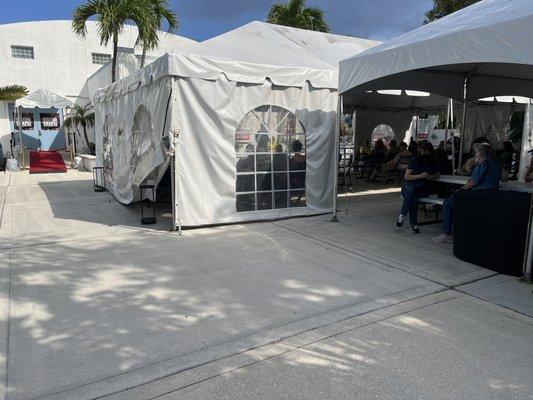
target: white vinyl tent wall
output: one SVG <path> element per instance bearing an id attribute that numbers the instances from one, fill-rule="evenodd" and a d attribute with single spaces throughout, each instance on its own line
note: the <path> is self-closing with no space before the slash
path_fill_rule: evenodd
<path id="1" fill-rule="evenodd" d="M 120 202 L 127 204 L 140 199 L 139 184 L 148 180 L 157 182 L 166 168 L 171 153 L 163 144 L 163 137 L 169 138 L 175 155 L 174 179 L 175 189 L 174 210 L 176 226 L 194 226 L 289 217 L 332 212 L 333 202 L 335 129 L 338 101 L 338 60 L 348 51 L 362 51 L 373 46 L 376 42 L 255 22 L 175 54 L 167 54 L 137 73 L 95 93 L 97 163 L 112 171 L 112 176 L 108 176 L 108 188 Z M 299 207 L 292 207 L 290 196 L 285 207 L 278 206 L 277 194 L 273 194 L 271 207 L 258 207 L 253 211 L 237 210 L 237 164 L 239 155 L 236 149 L 236 131 L 253 110 L 265 107 L 280 108 L 276 118 L 290 118 L 297 128 L 305 149 L 305 187 L 303 196 L 296 195 Z M 141 124 L 145 141 L 135 138 L 135 116 L 141 106 L 149 117 Z M 290 180 L 293 172 L 287 166 L 287 195 L 292 196 Z M 272 122 L 274 110 L 256 111 Z M 282 145 L 283 151 L 291 158 L 291 139 Z M 265 133 L 260 129 L 250 133 L 256 138 Z M 270 123 L 264 120 L 274 138 Z M 305 205 L 301 207 L 300 197 L 305 198 Z M 276 174 L 273 167 L 271 178 L 273 182 Z M 287 138 L 295 133 L 286 131 Z M 257 164 L 254 172 L 260 176 Z M 284 195 L 280 193 L 280 206 Z"/>

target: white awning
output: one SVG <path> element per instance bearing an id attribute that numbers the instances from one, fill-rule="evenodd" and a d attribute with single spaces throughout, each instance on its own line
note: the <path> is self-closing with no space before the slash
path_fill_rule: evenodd
<path id="1" fill-rule="evenodd" d="M 361 97 L 354 92 L 382 89 L 406 89 L 426 91 L 442 96 L 462 100 L 464 79 L 469 77 L 468 96 L 469 101 L 487 97 L 508 95 L 533 97 L 533 47 L 530 42 L 533 35 L 533 0 L 484 0 L 469 7 L 412 31 L 402 36 L 340 62 L 339 81 L 339 90 L 351 104 L 357 104 Z"/>
<path id="2" fill-rule="evenodd" d="M 73 103 L 67 99 L 60 96 L 46 89 L 38 89 L 31 92 L 26 96 L 19 99 L 15 101 L 15 107 L 32 108 L 53 108 L 60 109 L 68 107 L 72 107 Z"/>

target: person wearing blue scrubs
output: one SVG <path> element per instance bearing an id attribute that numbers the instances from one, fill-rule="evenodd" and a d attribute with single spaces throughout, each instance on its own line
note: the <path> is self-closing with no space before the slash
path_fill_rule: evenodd
<path id="1" fill-rule="evenodd" d="M 410 228 L 413 233 L 419 234 L 420 230 L 418 226 L 418 212 L 419 198 L 428 196 L 430 193 L 429 180 L 437 178 L 440 174 L 436 167 L 433 156 L 434 149 L 431 143 L 427 142 L 422 145 L 422 154 L 415 155 L 411 160 L 407 168 L 405 175 L 405 180 L 402 186 L 402 192 L 403 202 L 400 214 L 396 221 L 396 227 L 402 227 L 406 216 L 409 215 L 410 224 Z"/>
<path id="2" fill-rule="evenodd" d="M 493 190 L 499 188 L 501 173 L 500 165 L 493 155 L 491 146 L 487 143 L 474 144 L 475 159 L 476 163 L 471 176 L 466 185 L 459 190 Z M 453 229 L 454 207 L 453 195 L 445 201 L 443 207 L 444 212 L 443 219 L 443 232 L 438 236 L 432 239 L 438 243 L 453 243 Z"/>

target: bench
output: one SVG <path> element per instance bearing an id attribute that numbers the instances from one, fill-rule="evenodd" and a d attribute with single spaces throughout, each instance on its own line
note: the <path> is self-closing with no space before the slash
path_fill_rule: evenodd
<path id="1" fill-rule="evenodd" d="M 435 220 L 419 224 L 421 225 L 441 222 L 438 218 L 439 210 L 443 205 L 445 200 L 444 198 L 440 198 L 436 195 L 431 195 L 431 196 L 419 198 L 419 203 L 435 205 Z M 425 217 L 427 218 L 427 210 L 424 206 Z"/>

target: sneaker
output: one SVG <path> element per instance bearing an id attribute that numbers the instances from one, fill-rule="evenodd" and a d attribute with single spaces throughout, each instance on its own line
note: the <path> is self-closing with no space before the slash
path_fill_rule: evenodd
<path id="1" fill-rule="evenodd" d="M 411 226 L 410 228 L 411 232 L 412 232 L 416 234 L 420 234 L 420 230 L 418 226 L 416 224 L 415 226 Z"/>
<path id="2" fill-rule="evenodd" d="M 433 241 L 437 243 L 453 243 L 454 239 L 453 240 L 453 235 L 447 235 L 443 233 L 442 233 L 438 236 L 433 238 Z"/>
<path id="3" fill-rule="evenodd" d="M 400 214 L 396 221 L 396 227 L 402 227 L 404 223 L 405 217 L 404 215 Z"/>

